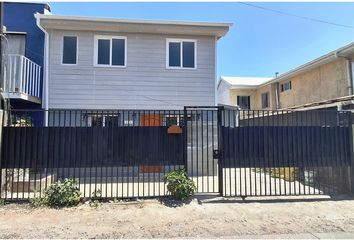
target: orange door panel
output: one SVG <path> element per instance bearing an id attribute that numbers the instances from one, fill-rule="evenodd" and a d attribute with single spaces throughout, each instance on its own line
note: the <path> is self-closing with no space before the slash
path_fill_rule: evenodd
<path id="1" fill-rule="evenodd" d="M 141 126 L 162 126 L 162 116 L 158 114 L 143 114 L 141 115 L 140 116 L 140 120 Z"/>

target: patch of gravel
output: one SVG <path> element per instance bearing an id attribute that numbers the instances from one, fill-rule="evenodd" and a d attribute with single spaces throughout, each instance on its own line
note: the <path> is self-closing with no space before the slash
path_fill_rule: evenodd
<path id="1" fill-rule="evenodd" d="M 28 204 L 7 204 L 0 207 L 0 238 L 166 238 L 197 237 L 204 238 L 268 234 L 298 234 L 316 232 L 354 232 L 354 226 L 354 204 L 354 200 L 326 201 L 299 201 L 249 202 L 235 201 L 215 202 L 211 201 L 198 203 L 196 199 L 185 202 L 181 202 L 168 199 L 152 200 L 140 201 L 135 204 L 115 203 L 104 203 L 96 209 L 84 204 L 71 208 L 54 209 L 44 208 L 34 209 Z"/>

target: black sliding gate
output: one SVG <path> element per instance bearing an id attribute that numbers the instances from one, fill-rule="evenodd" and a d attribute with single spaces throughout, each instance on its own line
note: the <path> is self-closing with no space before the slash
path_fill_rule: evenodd
<path id="1" fill-rule="evenodd" d="M 300 195 L 334 194 L 338 193 L 349 192 L 351 188 L 352 138 L 351 113 L 329 110 L 301 111 L 255 111 L 224 109 L 220 129 L 220 164 L 222 168 L 222 195 L 227 196 L 255 196 Z"/>
<path id="2" fill-rule="evenodd" d="M 352 127 L 351 112 L 328 110 L 298 111 L 280 111 L 243 110 L 221 107 L 185 107 L 184 110 L 72 110 L 28 111 L 13 110 L 4 114 L 4 124 L 2 135 L 2 157 L 0 163 L 0 197 L 7 199 L 27 199 L 40 195 L 50 184 L 65 178 L 73 178 L 77 180 L 83 197 L 99 196 L 107 198 L 152 197 L 168 195 L 163 176 L 168 172 L 184 167 L 197 186 L 197 193 L 215 193 L 224 196 L 260 196 L 334 194 L 352 191 Z"/>

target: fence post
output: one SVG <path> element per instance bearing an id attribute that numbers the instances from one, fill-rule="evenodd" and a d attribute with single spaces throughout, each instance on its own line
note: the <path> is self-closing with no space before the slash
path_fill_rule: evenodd
<path id="1" fill-rule="evenodd" d="M 188 150 L 188 139 L 187 130 L 188 126 L 187 117 L 187 110 L 185 105 L 184 108 L 184 115 L 183 128 L 184 140 L 183 153 L 184 167 L 187 173 L 188 173 L 188 154 L 187 156 Z"/>
<path id="2" fill-rule="evenodd" d="M 3 173 L 2 164 L 2 152 L 3 138 L 3 134 L 4 116 L 4 110 L 0 110 L 0 198 L 4 197 L 3 196 L 3 192 L 6 192 L 3 190 L 6 190 L 6 174 Z"/>
<path id="3" fill-rule="evenodd" d="M 224 107 L 223 106 L 219 106 L 217 109 L 217 125 L 218 143 L 218 177 L 219 193 L 222 197 L 223 195 L 223 169 L 222 154 L 223 156 L 222 150 L 221 152 L 223 142 L 222 141 L 221 126 L 222 128 L 222 116 L 224 109 Z"/>
<path id="4" fill-rule="evenodd" d="M 349 188 L 351 193 L 354 193 L 354 153 L 353 155 L 354 147 L 354 143 L 353 139 L 354 133 L 354 128 L 352 116 L 352 112 L 349 112 L 349 132 L 350 152 L 351 166 L 350 164 L 349 179 L 350 179 L 349 182 L 350 186 Z"/>

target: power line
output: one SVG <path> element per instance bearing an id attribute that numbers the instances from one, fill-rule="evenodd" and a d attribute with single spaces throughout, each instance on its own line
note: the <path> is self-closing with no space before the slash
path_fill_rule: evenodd
<path id="1" fill-rule="evenodd" d="M 331 22 L 319 19 L 303 16 L 298 15 L 285 12 L 264 7 L 256 5 L 250 3 L 242 2 L 238 2 L 238 3 L 252 7 L 263 10 L 289 16 L 299 18 L 306 20 L 330 25 L 335 26 L 343 27 L 347 28 L 354 29 L 354 26 L 341 24 L 339 23 Z"/>

